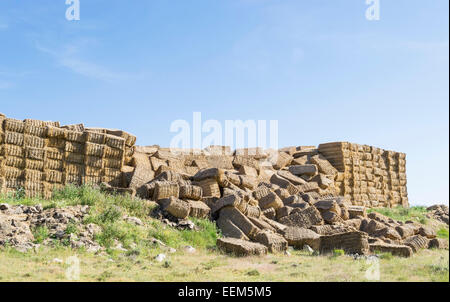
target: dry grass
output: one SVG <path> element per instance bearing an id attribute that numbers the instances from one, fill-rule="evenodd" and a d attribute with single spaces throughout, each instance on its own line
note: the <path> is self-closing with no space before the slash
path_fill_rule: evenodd
<path id="1" fill-rule="evenodd" d="M 36 252 L 31 252 L 24 254 L 11 249 L 5 249 L 0 252 L 0 281 L 52 281 L 61 282 L 68 281 L 65 274 L 70 265 L 63 263 L 57 263 L 52 260 L 58 258 L 64 261 L 71 256 L 76 256 L 80 261 L 80 281 L 94 282 L 103 281 L 149 281 L 158 282 L 165 281 L 169 282 L 182 281 L 235 281 L 239 282 L 256 281 L 272 281 L 293 282 L 316 281 L 335 281 L 342 282 L 367 281 L 365 274 L 370 265 L 366 260 L 355 260 L 348 256 L 329 257 L 323 256 L 311 256 L 299 251 L 294 251 L 290 257 L 282 255 L 268 255 L 264 257 L 234 258 L 219 253 L 201 249 L 194 254 L 186 254 L 181 250 L 168 256 L 168 261 L 160 263 L 153 260 L 153 255 L 140 256 L 123 254 L 114 256 L 106 255 L 102 256 L 89 254 L 64 248 L 54 249 L 44 248 Z M 449 282 L 449 254 L 447 250 L 424 250 L 410 258 L 384 257 L 380 261 L 380 281 L 430 281 Z M 160 252 L 155 250 L 154 255 Z"/>
<path id="2" fill-rule="evenodd" d="M 95 188 L 67 186 L 50 200 L 33 199 L 29 200 L 19 195 L 6 197 L 0 195 L 0 202 L 34 205 L 40 203 L 46 208 L 82 204 L 86 204 L 92 207 L 89 217 L 83 223 L 96 223 L 103 229 L 102 233 L 95 238 L 107 251 L 101 255 L 89 254 L 81 250 L 73 250 L 61 244 L 53 248 L 45 247 L 24 254 L 8 247 L 0 248 L 0 281 L 69 281 L 65 275 L 70 266 L 64 262 L 71 256 L 76 256 L 80 263 L 80 281 L 94 282 L 103 281 L 192 281 L 273 281 L 292 282 L 315 281 L 368 281 L 365 275 L 370 265 L 366 260 L 355 260 L 351 257 L 336 252 L 334 256 L 312 256 L 300 251 L 292 251 L 290 257 L 282 255 L 269 255 L 261 257 L 237 258 L 222 254 L 216 250 L 215 243 L 220 234 L 214 222 L 199 219 L 194 220 L 200 231 L 180 231 L 166 226 L 148 215 L 155 205 L 144 201 L 123 196 L 104 194 Z M 424 250 L 407 259 L 399 258 L 388 254 L 380 256 L 380 281 L 449 281 L 449 254 L 447 250 Z M 407 211 L 399 209 L 388 209 L 386 213 L 397 218 L 420 220 L 424 218 L 423 208 L 415 208 Z M 167 261 L 159 262 L 154 261 L 155 256 L 165 252 L 150 242 L 153 237 L 178 250 L 175 254 L 167 254 Z M 135 226 L 119 219 L 124 214 L 139 217 L 146 226 Z M 439 237 L 448 238 L 448 226 L 428 220 L 428 224 L 439 230 Z M 120 241 L 129 252 L 120 252 L 111 248 L 115 240 Z M 45 239 L 48 235 L 45 229 L 36 229 L 35 234 L 37 241 Z M 193 245 L 197 250 L 195 254 L 189 254 L 182 250 L 187 245 Z M 55 257 L 61 259 L 62 263 L 54 262 Z"/>

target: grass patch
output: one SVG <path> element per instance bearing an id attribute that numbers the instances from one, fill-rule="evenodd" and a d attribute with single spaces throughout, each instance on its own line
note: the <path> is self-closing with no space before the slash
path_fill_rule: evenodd
<path id="1" fill-rule="evenodd" d="M 449 230 L 446 228 L 442 228 L 437 231 L 437 235 L 439 238 L 448 239 L 449 239 Z"/>
<path id="2" fill-rule="evenodd" d="M 217 238 L 220 236 L 215 223 L 205 219 L 196 219 L 192 218 L 192 220 L 199 229 L 198 231 L 184 230 L 180 231 L 174 228 L 165 225 L 159 221 L 156 220 L 152 221 L 148 234 L 150 238 L 155 238 L 174 248 L 178 248 L 189 245 L 198 248 L 202 248 L 206 249 L 215 247 Z"/>
<path id="3" fill-rule="evenodd" d="M 332 257 L 338 257 L 343 256 L 345 255 L 345 251 L 341 249 L 335 249 L 334 251 L 333 249 Z"/>
<path id="4" fill-rule="evenodd" d="M 426 216 L 427 211 L 425 206 L 418 206 L 407 208 L 399 206 L 394 208 L 376 208 L 367 210 L 369 213 L 376 212 L 386 216 L 395 220 L 402 221 L 404 222 L 409 220 L 419 222 L 423 224 L 426 224 L 428 220 Z"/>
<path id="5" fill-rule="evenodd" d="M 34 243 L 39 244 L 41 243 L 48 238 L 49 238 L 49 232 L 48 228 L 44 226 L 40 226 L 33 230 L 32 232 L 35 239 Z"/>
<path id="6" fill-rule="evenodd" d="M 247 272 L 248 277 L 249 276 L 260 276 L 260 272 L 258 270 L 254 269 Z"/>
<path id="7" fill-rule="evenodd" d="M 392 253 L 377 253 L 377 254 L 380 259 L 389 260 L 393 259 L 393 257 Z"/>

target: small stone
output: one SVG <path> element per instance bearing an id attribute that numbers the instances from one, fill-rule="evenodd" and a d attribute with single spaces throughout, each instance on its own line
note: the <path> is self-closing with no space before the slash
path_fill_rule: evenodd
<path id="1" fill-rule="evenodd" d="M 160 254 L 156 256 L 155 259 L 156 261 L 161 262 L 165 260 L 166 259 L 166 255 L 164 254 Z"/>
<path id="2" fill-rule="evenodd" d="M 126 216 L 125 215 L 124 220 L 128 222 L 139 226 L 143 226 L 144 224 L 141 219 L 140 219 L 136 217 L 132 217 Z"/>
<path id="3" fill-rule="evenodd" d="M 314 250 L 308 245 L 304 245 L 303 250 L 309 253 L 314 253 Z"/>
<path id="4" fill-rule="evenodd" d="M 58 258 L 55 258 L 51 261 L 54 263 L 62 264 L 63 262 L 63 260 Z"/>
<path id="5" fill-rule="evenodd" d="M 196 249 L 194 247 L 190 246 L 186 246 L 185 248 L 184 246 L 184 249 L 187 253 L 191 253 L 192 254 L 196 252 Z"/>
<path id="6" fill-rule="evenodd" d="M 164 247 L 166 246 L 166 244 L 162 242 L 162 241 L 155 238 L 151 238 L 150 241 L 152 244 L 157 245 Z"/>

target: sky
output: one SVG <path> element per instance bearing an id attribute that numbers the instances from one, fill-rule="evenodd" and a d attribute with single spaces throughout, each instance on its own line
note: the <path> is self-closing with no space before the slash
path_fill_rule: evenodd
<path id="1" fill-rule="evenodd" d="M 203 120 L 278 120 L 278 146 L 311 145 L 336 141 L 349 141 L 407 153 L 408 194 L 411 204 L 449 203 L 449 0 L 380 0 L 380 17 L 378 21 L 366 20 L 367 0 L 137 0 L 131 1 L 109 0 L 80 0 L 80 21 L 67 21 L 65 0 L 0 0 L 0 112 L 17 119 L 31 118 L 45 120 L 59 120 L 62 124 L 83 123 L 88 126 L 122 129 L 137 135 L 139 144 L 168 146 L 174 134 L 169 131 L 173 121 L 182 119 L 192 123 L 194 112 L 201 112 Z"/>

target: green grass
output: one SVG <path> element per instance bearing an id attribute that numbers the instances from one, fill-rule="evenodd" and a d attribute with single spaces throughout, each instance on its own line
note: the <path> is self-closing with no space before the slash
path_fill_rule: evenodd
<path id="1" fill-rule="evenodd" d="M 439 238 L 448 239 L 449 239 L 449 229 L 447 228 L 442 228 L 437 231 L 437 235 Z"/>
<path id="2" fill-rule="evenodd" d="M 312 256 L 302 251 L 291 251 L 292 257 L 270 254 L 266 256 L 245 258 L 231 257 L 216 250 L 216 241 L 221 235 L 215 223 L 205 219 L 191 219 L 199 229 L 197 231 L 181 230 L 167 226 L 149 215 L 155 207 L 154 203 L 125 195 L 113 195 L 102 192 L 99 188 L 84 186 L 80 187 L 68 186 L 54 194 L 53 199 L 26 198 L 20 190 L 15 194 L 0 197 L 0 203 L 31 205 L 41 204 L 45 209 L 79 205 L 90 205 L 90 211 L 83 224 L 94 223 L 100 226 L 101 231 L 94 239 L 106 249 L 106 254 L 94 255 L 81 249 L 72 249 L 67 241 L 60 241 L 53 239 L 52 247 L 42 246 L 37 250 L 26 253 L 21 253 L 10 247 L 0 247 L 0 261 L 1 281 L 65 281 L 65 266 L 53 263 L 54 258 L 66 259 L 74 254 L 81 259 L 81 281 L 366 281 L 364 275 L 367 264 L 364 260 L 354 260 L 350 257 L 341 257 L 342 251 L 337 250 L 330 256 Z M 380 254 L 381 281 L 448 281 L 448 251 L 436 250 L 424 250 L 410 258 L 405 259 L 386 254 Z M 420 207 L 408 209 L 376 209 L 376 211 L 398 220 L 424 220 L 425 209 Z M 48 238 L 49 231 L 44 227 L 33 230 L 36 243 L 41 243 Z M 139 226 L 121 219 L 125 215 L 139 217 L 145 225 Z M 158 239 L 178 251 L 170 253 L 164 248 L 152 243 L 152 238 Z M 70 223 L 65 232 L 69 234 L 77 234 L 80 226 Z M 448 239 L 448 229 L 439 224 L 438 237 Z M 153 260 L 159 253 L 165 253 L 167 257 L 166 261 L 159 263 Z M 197 249 L 194 254 L 186 253 L 182 248 L 189 245 Z M 115 250 L 116 243 L 121 243 L 127 252 Z"/>
<path id="3" fill-rule="evenodd" d="M 19 189 L 16 194 L 0 197 L 0 201 L 13 205 L 27 205 L 31 206 L 41 204 L 45 209 L 81 205 L 90 205 L 90 211 L 83 224 L 93 223 L 99 225 L 102 230 L 94 239 L 112 255 L 119 254 L 113 250 L 115 242 L 120 242 L 124 248 L 134 247 L 134 252 L 150 256 L 157 252 L 157 248 L 150 243 L 150 238 L 157 238 L 169 246 L 178 249 L 185 246 L 190 245 L 197 249 L 209 249 L 214 247 L 217 239 L 220 235 L 215 223 L 205 219 L 192 219 L 199 231 L 179 230 L 166 226 L 161 222 L 150 217 L 150 214 L 157 204 L 137 198 L 132 198 L 128 195 L 119 195 L 102 192 L 99 187 L 69 185 L 55 192 L 50 200 L 39 198 L 25 198 Z M 44 228 L 39 228 L 34 231 L 37 244 L 43 242 L 48 236 L 48 230 Z M 145 226 L 137 226 L 122 220 L 123 215 L 138 217 L 144 222 Z M 66 234 L 78 234 L 78 227 L 74 224 L 70 223 L 66 229 Z M 62 246 L 66 244 L 61 241 Z"/>
<path id="4" fill-rule="evenodd" d="M 334 251 L 333 249 L 332 257 L 338 257 L 343 256 L 345 255 L 345 251 L 341 249 L 335 249 Z"/>
<path id="5" fill-rule="evenodd" d="M 181 250 L 173 254 L 167 254 L 167 259 L 161 263 L 154 261 L 154 255 L 142 253 L 137 255 L 129 253 L 118 255 L 96 255 L 62 246 L 58 246 L 54 248 L 43 247 L 33 252 L 21 253 L 11 248 L 0 248 L 0 260 L 1 282 L 18 281 L 67 281 L 66 274 L 68 267 L 67 260 L 71 257 L 78 257 L 80 265 L 80 281 L 91 282 L 114 282 L 129 281 L 146 282 L 150 281 L 181 282 L 205 282 L 209 281 L 224 282 L 249 282 L 253 281 L 272 282 L 300 282 L 304 281 L 339 282 L 368 281 L 365 276 L 367 271 L 371 264 L 363 259 L 356 260 L 351 257 L 339 257 L 332 259 L 326 256 L 312 257 L 302 251 L 292 251 L 290 258 L 282 254 L 273 254 L 243 258 L 230 257 L 225 255 L 207 250 L 199 250 L 193 254 L 185 253 Z M 409 258 L 389 257 L 380 259 L 380 281 L 412 281 L 421 282 L 425 281 L 448 282 L 449 278 L 448 263 L 448 250 L 423 250 Z M 61 264 L 53 262 L 54 257 L 65 261 Z"/>
<path id="6" fill-rule="evenodd" d="M 41 243 L 46 239 L 49 237 L 49 231 L 46 226 L 42 226 L 37 228 L 32 231 L 33 234 L 35 239 L 34 243 L 40 244 Z"/>
<path id="7" fill-rule="evenodd" d="M 400 206 L 393 208 L 376 208 L 367 210 L 369 213 L 373 212 L 377 212 L 395 220 L 402 221 L 404 222 L 409 220 L 419 222 L 423 224 L 426 224 L 428 220 L 426 216 L 427 211 L 425 207 L 421 206 L 417 206 L 408 208 L 405 208 Z"/>

